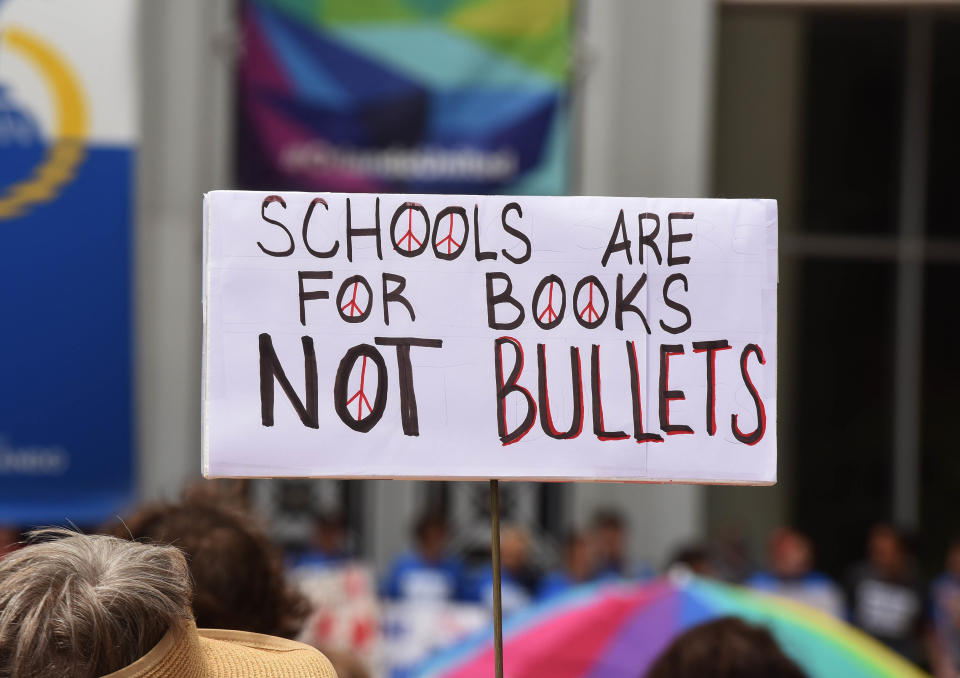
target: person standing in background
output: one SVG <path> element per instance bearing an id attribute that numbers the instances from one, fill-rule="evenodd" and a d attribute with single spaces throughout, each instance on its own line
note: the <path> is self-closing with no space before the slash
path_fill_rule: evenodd
<path id="1" fill-rule="evenodd" d="M 676 576 L 683 577 L 694 576 L 712 578 L 718 578 L 712 562 L 710 550 L 708 546 L 702 543 L 695 542 L 680 547 L 673 555 L 666 566 L 666 572 L 668 576 Z"/>
<path id="2" fill-rule="evenodd" d="M 931 585 L 931 602 L 933 622 L 933 634 L 931 652 L 931 663 L 938 678 L 960 678 L 960 537 L 956 537 L 949 545 L 946 556 L 945 570 Z"/>
<path id="3" fill-rule="evenodd" d="M 594 542 L 597 562 L 596 567 L 596 577 L 601 578 L 623 578 L 629 576 L 626 552 L 626 523 L 621 513 L 611 509 L 600 509 L 594 516 L 591 529 L 591 536 Z"/>
<path id="4" fill-rule="evenodd" d="M 0 525 L 0 560 L 6 555 L 16 550 L 20 547 L 21 533 L 19 529 L 13 526 L 5 525 Z"/>
<path id="5" fill-rule="evenodd" d="M 808 537 L 790 528 L 782 527 L 773 531 L 768 541 L 768 559 L 769 571 L 755 573 L 745 582 L 752 588 L 786 597 L 821 610 L 838 618 L 844 618 L 843 596 L 840 589 L 828 576 L 813 569 L 813 547 Z"/>
<path id="6" fill-rule="evenodd" d="M 564 592 L 575 586 L 587 583 L 593 580 L 596 574 L 596 557 L 592 541 L 580 532 L 572 532 L 564 539 L 562 561 L 563 569 L 549 574 L 545 577 L 540 588 L 540 598 L 547 598 Z"/>
<path id="7" fill-rule="evenodd" d="M 397 600 L 424 602 L 433 602 L 457 600 L 467 600 L 471 597 L 463 565 L 459 558 L 448 552 L 449 530 L 445 517 L 438 514 L 424 514 L 416 523 L 414 529 L 415 548 L 399 556 L 394 560 L 381 585 L 381 592 L 384 597 Z"/>
<path id="8" fill-rule="evenodd" d="M 346 563 L 350 556 L 346 546 L 347 542 L 347 520 L 340 512 L 327 512 L 321 514 L 316 518 L 311 542 L 308 549 L 290 558 L 288 564 L 292 568 L 301 567 L 320 568 L 337 567 Z"/>
<path id="9" fill-rule="evenodd" d="M 922 634 L 924 599 L 923 588 L 916 568 L 908 554 L 903 537 L 892 525 L 878 524 L 870 530 L 867 547 L 867 560 L 852 569 L 848 582 L 848 608 L 853 623 L 911 661 L 919 663 L 922 657 Z"/>
<path id="10" fill-rule="evenodd" d="M 520 527 L 513 525 L 503 526 L 501 533 L 501 601 L 504 614 L 508 614 L 523 608 L 531 602 L 538 591 L 540 580 L 539 573 L 530 565 L 530 540 L 528 534 Z M 493 604 L 493 574 L 491 566 L 487 566 L 476 582 L 477 596 L 480 602 L 492 610 Z"/>

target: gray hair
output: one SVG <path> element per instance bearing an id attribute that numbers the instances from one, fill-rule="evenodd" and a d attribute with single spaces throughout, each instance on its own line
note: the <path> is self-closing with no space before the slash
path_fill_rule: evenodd
<path id="1" fill-rule="evenodd" d="M 52 676 L 67 678 L 93 678 L 117 671 L 147 653 L 171 627 L 190 618 L 191 583 L 185 557 L 175 547 L 147 545 L 107 536 L 84 535 L 64 529 L 50 528 L 30 533 L 31 544 L 0 559 L 0 678 L 36 678 Z"/>

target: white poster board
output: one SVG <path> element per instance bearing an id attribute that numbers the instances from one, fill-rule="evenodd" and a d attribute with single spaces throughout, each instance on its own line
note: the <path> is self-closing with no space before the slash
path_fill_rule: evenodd
<path id="1" fill-rule="evenodd" d="M 209 477 L 313 477 L 588 480 L 770 484 L 776 481 L 776 364 L 777 213 L 774 200 L 742 200 L 232 192 L 207 193 L 204 205 L 203 473 Z"/>

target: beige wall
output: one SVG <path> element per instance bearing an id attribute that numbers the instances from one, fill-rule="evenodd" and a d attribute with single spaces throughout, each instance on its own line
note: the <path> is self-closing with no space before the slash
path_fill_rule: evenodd
<path id="1" fill-rule="evenodd" d="M 136 365 L 139 484 L 143 498 L 173 496 L 187 479 L 199 477 L 201 309 L 200 305 L 201 193 L 226 185 L 228 164 L 230 61 L 226 40 L 229 33 L 230 3 L 225 0 L 141 2 L 143 139 L 139 154 L 135 270 Z"/>

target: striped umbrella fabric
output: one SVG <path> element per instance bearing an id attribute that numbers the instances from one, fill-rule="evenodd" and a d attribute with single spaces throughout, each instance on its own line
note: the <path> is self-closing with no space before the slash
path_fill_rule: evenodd
<path id="1" fill-rule="evenodd" d="M 820 611 L 780 597 L 706 579 L 661 579 L 647 584 L 600 584 L 586 586 L 535 606 L 508 619 L 504 628 L 504 674 L 510 678 L 636 678 L 641 677 L 672 639 L 690 627 L 720 617 L 733 616 L 769 629 L 786 653 L 807 671 L 810 678 L 929 678 L 927 674 L 855 628 Z M 412 673 L 419 678 L 489 678 L 493 665 L 492 631 L 470 638 L 428 660 Z"/>

